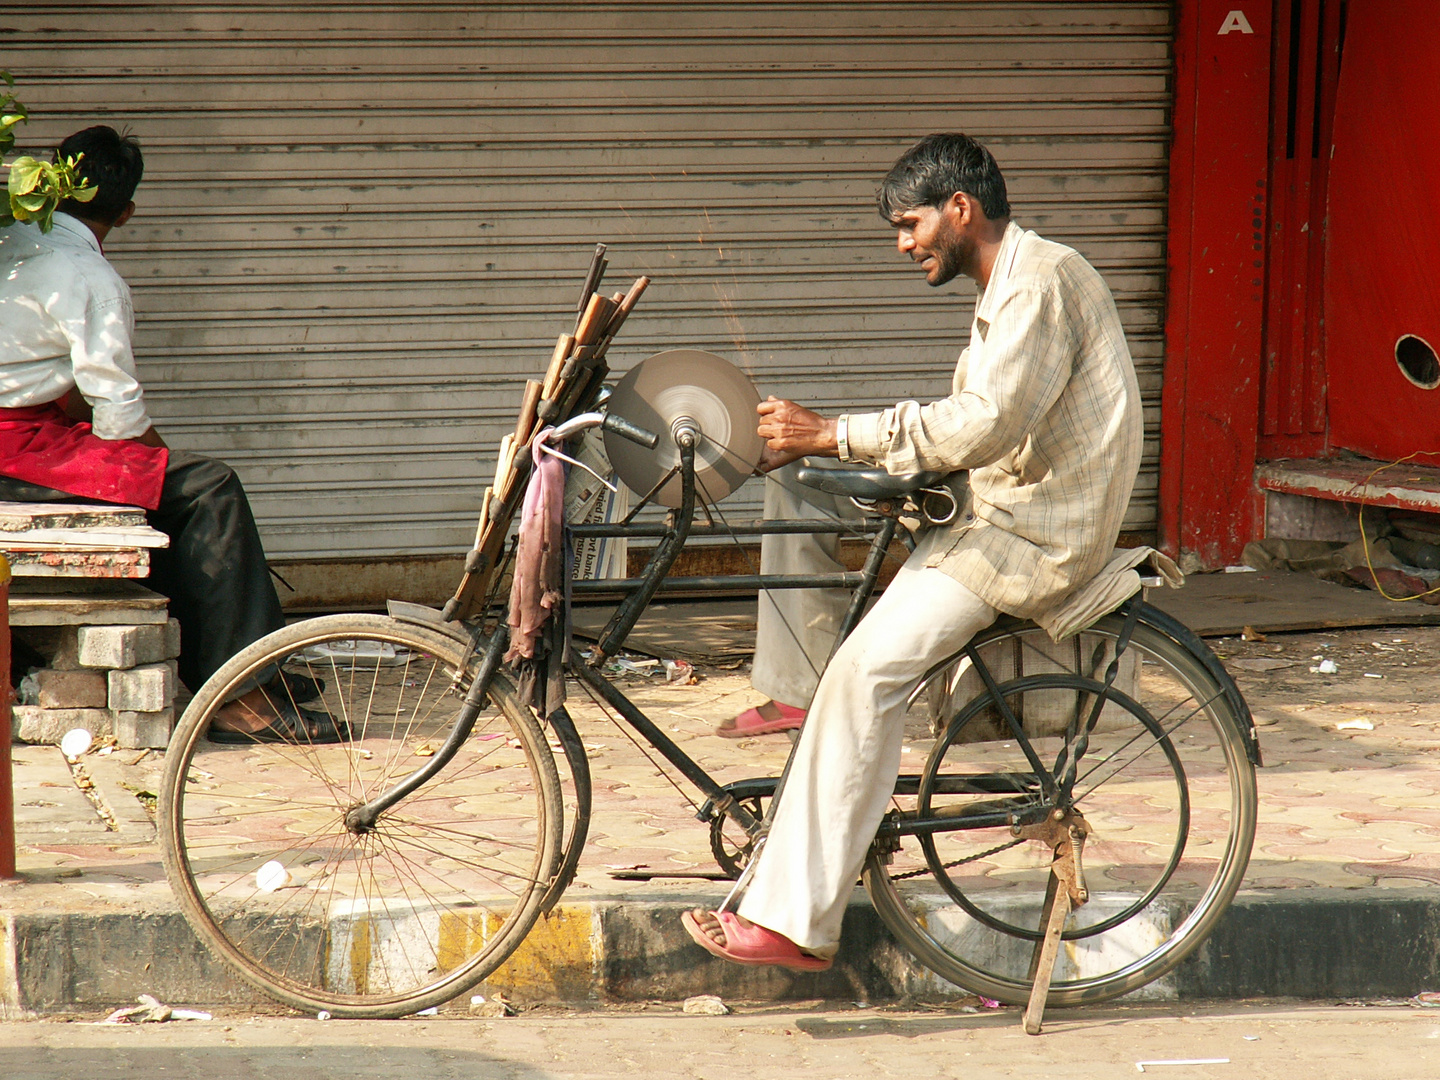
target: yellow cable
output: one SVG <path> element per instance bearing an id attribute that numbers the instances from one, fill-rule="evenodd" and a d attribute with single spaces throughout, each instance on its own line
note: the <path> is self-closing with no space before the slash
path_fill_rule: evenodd
<path id="1" fill-rule="evenodd" d="M 1440 585 L 1421 593 L 1406 597 L 1395 597 L 1387 593 L 1381 584 L 1372 560 L 1368 538 L 1365 532 L 1363 520 L 1363 511 L 1367 504 L 1363 495 L 1354 500 L 1358 503 L 1357 517 L 1361 535 L 1362 547 L 1367 567 L 1370 571 L 1375 588 L 1383 597 L 1394 602 L 1402 602 L 1419 599 L 1440 592 Z M 1379 473 L 1420 456 L 1440 456 L 1440 451 L 1417 451 L 1411 454 L 1392 462 L 1379 466 L 1370 473 L 1363 482 L 1352 485 L 1346 495 L 1368 488 L 1373 480 Z"/>

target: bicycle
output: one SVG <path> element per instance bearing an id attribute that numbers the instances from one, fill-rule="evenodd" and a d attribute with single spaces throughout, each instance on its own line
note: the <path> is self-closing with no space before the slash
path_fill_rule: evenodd
<path id="1" fill-rule="evenodd" d="M 187 918 L 204 944 L 252 985 L 293 1006 L 353 1017 L 398 1017 L 449 1001 L 496 971 L 573 879 L 589 829 L 592 783 L 584 744 L 563 705 L 540 720 L 500 665 L 508 637 L 503 613 L 460 622 L 420 605 L 392 604 L 388 615 L 333 615 L 286 626 L 234 656 L 195 696 L 172 737 L 160 798 L 160 833 L 166 872 Z M 863 870 L 863 883 L 882 921 L 923 964 L 960 987 L 1009 1003 L 1028 1004 L 1026 1027 L 1037 1031 L 1044 1007 L 1113 999 L 1162 977 L 1201 944 L 1241 885 L 1254 835 L 1258 749 L 1249 709 L 1223 667 L 1198 636 L 1137 597 L 1059 646 L 1034 624 L 1005 618 L 923 674 L 914 696 L 950 701 L 923 769 L 901 775 Z M 742 874 L 784 775 L 720 785 L 603 675 L 602 669 L 661 587 L 853 588 L 842 637 L 861 616 L 904 514 L 936 514 L 934 476 L 891 477 L 878 470 L 810 471 L 809 480 L 866 505 L 874 534 L 862 572 L 789 578 L 666 579 L 689 536 L 851 530 L 850 523 L 778 521 L 736 527 L 696 523 L 696 451 L 705 436 L 692 421 L 673 425 L 679 495 L 665 522 L 575 526 L 576 537 L 645 536 L 658 541 L 640 578 L 576 584 L 576 592 L 625 592 L 588 660 L 571 653 L 566 673 L 631 727 L 702 794 L 716 860 L 732 877 Z M 350 734 L 335 746 L 280 741 L 218 747 L 203 738 L 218 707 L 236 692 L 257 685 L 279 686 L 292 708 L 306 689 Z M 658 438 L 616 415 L 570 411 L 560 435 L 599 425 L 644 446 Z M 567 816 L 558 759 L 566 769 L 572 807 Z"/>

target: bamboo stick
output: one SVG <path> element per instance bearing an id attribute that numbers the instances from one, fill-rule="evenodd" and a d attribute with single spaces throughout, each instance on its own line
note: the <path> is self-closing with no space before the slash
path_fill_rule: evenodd
<path id="1" fill-rule="evenodd" d="M 494 496 L 494 487 L 487 486 L 484 490 L 481 509 L 475 537 L 474 548 L 478 550 L 482 547 L 482 542 L 490 517 L 491 506 Z"/>
<path id="2" fill-rule="evenodd" d="M 604 331 L 607 337 L 613 338 L 633 310 L 640 297 L 648 286 L 650 280 L 648 276 L 641 276 L 636 280 L 620 302 L 616 312 Z"/>
<path id="3" fill-rule="evenodd" d="M 543 382 L 541 396 L 542 400 L 553 400 L 555 390 L 564 362 L 574 348 L 575 342 L 574 336 L 569 334 L 560 334 Z"/>
<path id="4" fill-rule="evenodd" d="M 530 436 L 535 429 L 536 412 L 541 396 L 542 384 L 535 380 L 527 380 L 516 424 L 513 443 L 515 448 L 522 447 L 528 443 Z"/>
<path id="5" fill-rule="evenodd" d="M 474 549 L 466 559 L 466 571 L 443 613 L 447 619 L 464 619 L 479 614 L 523 492 L 522 476 L 529 476 L 528 458 L 520 463 L 519 456 L 539 426 L 568 416 L 591 400 L 607 373 L 604 354 L 651 280 L 646 276 L 638 277 L 626 293 L 605 297 L 596 291 L 608 265 L 605 244 L 598 244 L 577 307 L 575 333 L 560 334 L 542 380 L 528 380 L 514 431 L 502 438 L 494 485 L 485 489 Z"/>
<path id="6" fill-rule="evenodd" d="M 576 331 L 575 336 L 578 345 L 593 344 L 597 342 L 614 316 L 618 305 L 613 301 L 598 294 L 593 295 Z"/>
<path id="7" fill-rule="evenodd" d="M 503 482 L 508 475 L 513 458 L 513 448 L 514 436 L 510 432 L 501 438 L 497 460 L 496 471 L 493 482 L 494 490 L 498 493 L 503 491 Z"/>

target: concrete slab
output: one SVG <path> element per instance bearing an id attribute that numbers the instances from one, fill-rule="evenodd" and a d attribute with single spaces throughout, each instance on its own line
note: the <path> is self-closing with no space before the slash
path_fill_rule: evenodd
<path id="1" fill-rule="evenodd" d="M 46 846 L 101 842 L 110 830 L 86 795 L 77 787 L 70 770 L 58 748 L 49 746 L 15 746 L 13 752 L 15 811 L 17 844 L 23 846 Z"/>
<path id="2" fill-rule="evenodd" d="M 1263 632 L 1370 626 L 1440 625 L 1440 609 L 1420 603 L 1390 601 L 1373 591 L 1348 588 L 1301 573 L 1281 571 L 1189 575 L 1182 590 L 1150 589 L 1149 601 L 1205 637 L 1239 634 L 1247 625 Z"/>
<path id="3" fill-rule="evenodd" d="M 9 603 L 9 622 L 11 626 L 113 625 L 165 623 L 168 618 L 168 599 L 132 580 L 48 578 L 43 580 L 16 578 L 11 584 Z"/>

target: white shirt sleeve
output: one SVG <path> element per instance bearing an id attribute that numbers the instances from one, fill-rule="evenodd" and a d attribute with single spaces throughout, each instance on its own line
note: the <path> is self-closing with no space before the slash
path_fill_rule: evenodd
<path id="1" fill-rule="evenodd" d="M 76 387 L 93 408 L 93 434 L 103 439 L 115 440 L 137 438 L 152 425 L 144 403 L 143 390 L 138 380 L 131 343 L 134 323 L 133 310 L 128 295 L 122 294 L 113 298 L 90 302 L 79 321 L 69 320 L 66 330 L 71 343 L 71 356 Z"/>

